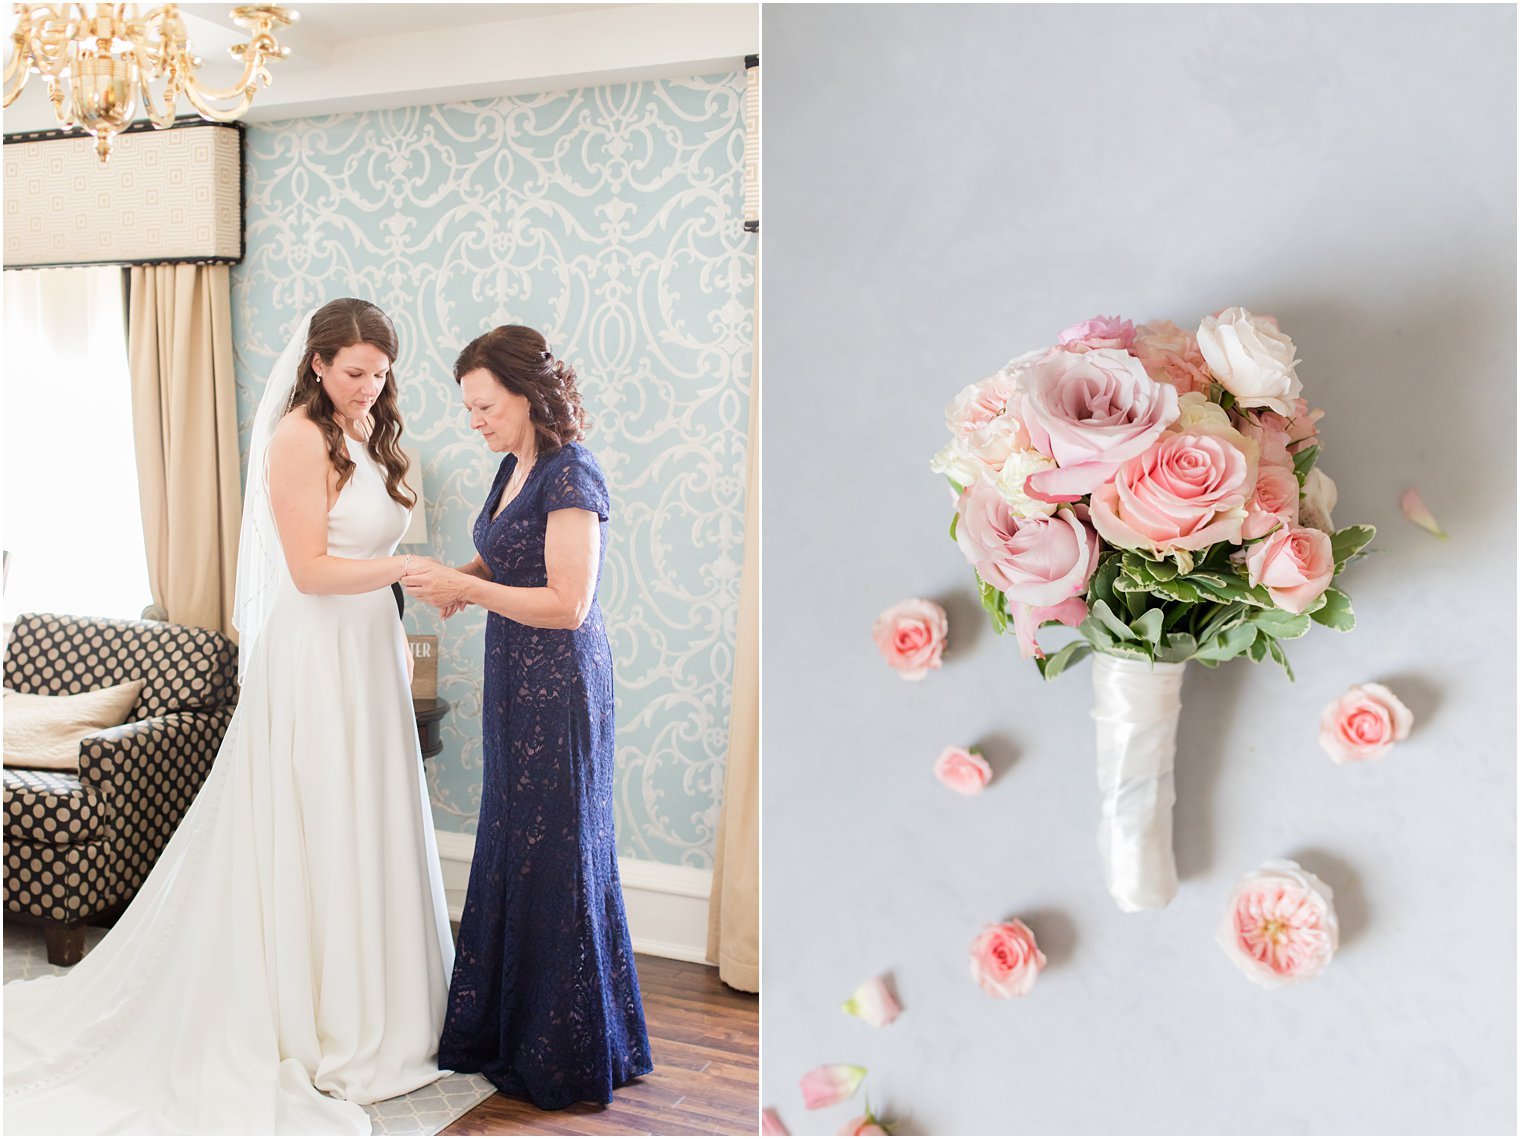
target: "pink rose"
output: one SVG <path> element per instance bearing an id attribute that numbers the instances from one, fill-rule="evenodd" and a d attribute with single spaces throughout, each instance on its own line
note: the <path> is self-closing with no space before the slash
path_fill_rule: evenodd
<path id="1" fill-rule="evenodd" d="M 965 387 L 946 408 L 946 426 L 953 436 L 967 438 L 1002 414 L 1019 388 L 1015 376 L 1007 368 Z"/>
<path id="2" fill-rule="evenodd" d="M 1261 462 L 1291 467 L 1293 455 L 1318 442 L 1317 425 L 1324 413 L 1321 409 L 1309 410 L 1306 400 L 1294 399 L 1292 415 L 1283 415 L 1265 408 L 1242 410 L 1240 414 L 1242 433 L 1256 441 L 1261 449 Z"/>
<path id="3" fill-rule="evenodd" d="M 991 780 L 992 774 L 990 766 L 977 749 L 969 750 L 952 746 L 945 749 L 934 763 L 933 770 L 936 777 L 944 786 L 963 795 L 974 795 L 980 793 Z"/>
<path id="4" fill-rule="evenodd" d="M 1316 977 L 1330 961 L 1338 945 L 1338 925 L 1333 906 L 1333 893 L 1325 883 L 1290 860 L 1269 861 L 1239 881 L 1232 892 L 1219 939 L 1228 956 L 1251 980 L 1269 989 Z"/>
<path id="5" fill-rule="evenodd" d="M 1143 324 L 1137 331 L 1130 350 L 1139 360 L 1152 379 L 1175 387 L 1181 395 L 1191 392 L 1207 394 L 1213 382 L 1195 336 L 1168 321 Z"/>
<path id="6" fill-rule="evenodd" d="M 1089 611 L 1084 598 L 1074 596 L 1053 606 L 1036 607 L 1016 602 L 1012 606 L 1016 635 L 1022 659 L 1043 658 L 1044 654 L 1036 639 L 1035 635 L 1039 627 L 1049 621 L 1056 621 L 1069 627 L 1077 627 L 1088 617 Z"/>
<path id="7" fill-rule="evenodd" d="M 1034 473 L 1027 482 L 1031 493 L 1048 501 L 1074 501 L 1108 480 L 1122 463 L 1144 452 L 1178 416 L 1177 389 L 1152 380 L 1136 357 L 1115 349 L 1098 349 L 1083 353 L 1057 349 L 1024 369 L 1021 378 L 1024 394 L 1022 413 L 1034 448 L 1056 460 L 1058 469 Z"/>
<path id="8" fill-rule="evenodd" d="M 985 992 L 1000 998 L 1026 995 L 1032 987 L 1039 972 L 1046 964 L 1046 959 L 1037 946 L 1033 934 L 1023 922 L 1016 919 L 1006 923 L 987 926 L 970 946 L 970 967 L 972 977 Z"/>
<path id="9" fill-rule="evenodd" d="M 1353 686 L 1325 709 L 1320 724 L 1319 743 L 1337 764 L 1380 759 L 1398 742 L 1407 738 L 1413 723 L 1412 713 L 1387 687 L 1374 683 Z"/>
<path id="10" fill-rule="evenodd" d="M 1258 449 L 1258 461 L 1261 466 L 1274 466 L 1292 470 L 1292 457 L 1289 451 L 1290 437 L 1281 426 L 1261 422 L 1265 417 L 1242 415 L 1239 419 L 1238 429 L 1245 438 L 1254 442 Z"/>
<path id="11" fill-rule="evenodd" d="M 885 1136 L 890 1134 L 870 1112 L 849 1121 L 837 1134 L 844 1136 Z"/>
<path id="12" fill-rule="evenodd" d="M 1260 538 L 1279 526 L 1297 526 L 1299 519 L 1300 486 L 1291 468 L 1264 465 L 1259 468 L 1254 494 L 1247 506 L 1247 515 L 1241 530 L 1241 538 L 1248 540 Z"/>
<path id="13" fill-rule="evenodd" d="M 1196 551 L 1219 541 L 1239 541 L 1244 504 L 1251 490 L 1251 465 L 1246 455 L 1226 440 L 1212 434 L 1167 434 L 1147 452 L 1121 465 L 1113 481 L 1094 490 L 1091 501 L 1091 519 L 1099 534 L 1112 545 L 1128 549 L 1147 549 L 1160 553 L 1181 550 Z"/>
<path id="14" fill-rule="evenodd" d="M 1098 542 L 1092 530 L 1068 507 L 1048 516 L 1017 517 L 997 489 L 982 479 L 962 493 L 958 502 L 957 544 L 985 581 L 1006 594 L 1010 601 L 1040 607 L 1053 605 L 1084 592 L 1098 558 Z"/>
<path id="15" fill-rule="evenodd" d="M 1251 586 L 1264 585 L 1276 606 L 1294 614 L 1302 613 L 1323 593 L 1333 577 L 1335 567 L 1330 537 L 1321 531 L 1297 527 L 1285 527 L 1250 548 L 1245 559 Z"/>
<path id="16" fill-rule="evenodd" d="M 1076 351 L 1103 349 L 1129 350 L 1136 334 L 1132 322 L 1116 316 L 1112 317 L 1098 316 L 1067 328 L 1059 334 L 1059 343 Z"/>
<path id="17" fill-rule="evenodd" d="M 877 617 L 872 630 L 873 638 L 884 659 L 906 680 L 919 681 L 932 669 L 939 669 L 948 631 L 948 620 L 944 609 L 934 602 L 922 599 L 909 599 L 891 606 Z"/>

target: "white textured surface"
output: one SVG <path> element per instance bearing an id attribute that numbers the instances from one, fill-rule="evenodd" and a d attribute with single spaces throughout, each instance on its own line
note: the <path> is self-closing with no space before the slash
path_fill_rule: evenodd
<path id="1" fill-rule="evenodd" d="M 1500 6 L 771 7 L 765 12 L 767 449 L 765 467 L 764 1097 L 795 1130 L 834 1131 L 862 1102 L 806 1114 L 796 1080 L 816 1063 L 866 1064 L 872 1105 L 921 1133 L 1513 1133 L 1515 1126 L 1515 292 L 1514 9 Z M 1288 647 L 1298 683 L 1273 666 L 1189 667 L 1177 756 L 1179 897 L 1163 912 L 1123 915 L 1106 895 L 1099 865 L 1089 665 L 1047 685 L 981 617 L 964 561 L 946 535 L 950 502 L 926 461 L 944 442 L 941 409 L 958 388 L 1096 312 L 1191 322 L 1231 303 L 1278 315 L 1299 346 L 1306 392 L 1324 410 L 1325 467 L 1341 486 L 1337 521 L 1379 525 L 1378 554 L 1346 575 L 1362 625 L 1347 637 L 1321 629 Z M 1271 858 L 1292 856 L 1335 888 L 1343 950 L 1320 980 L 1269 993 L 1242 979 L 1213 940 L 1229 887 L 1240 874 Z M 1381 764 L 1338 769 L 1315 744 L 1319 711 L 1351 682 L 1388 682 L 1418 717 L 1414 735 Z M 877 657 L 868 629 L 881 607 L 916 594 L 948 604 L 953 652 L 923 684 L 904 684 Z M 965 951 L 982 924 L 1014 915 L 1029 921 L 1050 960 L 1030 997 L 996 1002 L 970 982 Z M 986 794 L 967 800 L 936 785 L 929 767 L 944 744 L 982 741 L 997 775 Z M 906 1012 L 878 1031 L 838 1011 L 866 976 L 891 972 Z M 1397 498 L 1414 481 L 1453 538 L 1441 543 L 1402 520 Z"/>

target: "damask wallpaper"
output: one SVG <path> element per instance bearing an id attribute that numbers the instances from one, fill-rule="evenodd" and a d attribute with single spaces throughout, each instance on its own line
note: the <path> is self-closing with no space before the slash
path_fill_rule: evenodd
<path id="1" fill-rule="evenodd" d="M 337 296 L 373 299 L 392 317 L 402 342 L 396 373 L 408 440 L 423 456 L 430 551 L 452 565 L 472 557 L 470 530 L 498 463 L 469 427 L 450 368 L 459 349 L 477 334 L 503 322 L 536 326 L 579 374 L 591 428 L 586 441 L 608 474 L 614 517 L 599 594 L 616 662 L 618 737 L 616 791 L 621 855 L 700 867 L 710 867 L 727 736 L 743 534 L 745 449 L 754 332 L 755 236 L 742 231 L 743 76 L 732 74 L 250 125 L 247 134 L 247 257 L 233 272 L 234 333 L 243 442 L 268 369 L 305 311 Z M 478 804 L 484 612 L 473 608 L 445 623 L 419 602 L 406 612 L 409 631 L 440 635 L 439 693 L 452 702 L 441 755 L 427 761 L 435 815 L 440 830 L 473 831 Z"/>

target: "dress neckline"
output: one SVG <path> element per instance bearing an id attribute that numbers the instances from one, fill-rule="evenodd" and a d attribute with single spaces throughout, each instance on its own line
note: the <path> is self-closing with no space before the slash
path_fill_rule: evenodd
<path id="1" fill-rule="evenodd" d="M 505 461 L 499 466 L 497 479 L 493 484 L 491 498 L 488 504 L 489 520 L 492 524 L 503 516 L 514 505 L 524 498 L 529 485 L 542 468 L 544 456 L 540 454 L 535 456 L 535 460 L 521 486 L 511 500 L 503 505 L 500 501 L 501 494 L 505 489 L 506 482 L 511 476 L 510 472 L 503 478 L 502 472 L 509 470 Z M 520 460 L 515 454 L 509 454 L 511 460 L 510 471 L 514 473 Z"/>

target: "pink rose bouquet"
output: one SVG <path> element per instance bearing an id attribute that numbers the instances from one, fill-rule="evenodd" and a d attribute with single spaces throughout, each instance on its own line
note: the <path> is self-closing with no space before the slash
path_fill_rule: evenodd
<path id="1" fill-rule="evenodd" d="M 1282 645 L 1318 624 L 1346 632 L 1356 623 L 1350 600 L 1336 579 L 1375 535 L 1371 526 L 1330 527 L 1336 485 L 1318 469 L 1320 413 L 1303 398 L 1295 345 L 1274 319 L 1234 306 L 1203 319 L 1194 333 L 1167 321 L 1136 325 L 1118 316 L 1096 317 L 1065 328 L 1051 347 L 1020 355 L 991 377 L 962 390 L 946 412 L 951 441 L 929 464 L 951 482 L 955 511 L 949 533 L 974 570 L 982 604 L 1000 634 L 1013 627 L 1022 657 L 1033 658 L 1048 680 L 1093 653 L 1098 774 L 1103 803 L 1098 839 L 1110 892 L 1125 911 L 1165 906 L 1178 888 L 1171 843 L 1174 751 L 1184 664 L 1191 660 L 1211 668 L 1236 657 L 1276 661 L 1293 677 Z M 1076 628 L 1081 635 L 1046 657 L 1035 631 L 1054 623 Z M 1378 726 L 1363 717 L 1344 729 L 1337 745 L 1354 748 Z"/>
<path id="2" fill-rule="evenodd" d="M 1117 316 L 1092 318 L 1062 330 L 1054 347 L 1021 355 L 994 375 L 963 390 L 946 410 L 953 441 L 930 465 L 949 479 L 957 500 L 951 534 L 977 575 L 982 601 L 999 633 L 1014 627 L 1022 651 L 1051 679 L 1091 651 L 1148 662 L 1197 661 L 1210 668 L 1237 656 L 1275 660 L 1292 674 L 1281 642 L 1302 636 L 1315 622 L 1343 632 L 1355 626 L 1350 599 L 1334 581 L 1374 536 L 1370 525 L 1328 530 L 1335 485 L 1317 469 L 1321 414 L 1301 398 L 1295 346 L 1274 319 L 1236 307 L 1205 318 L 1195 334 L 1163 321 L 1138 326 Z M 1052 622 L 1077 627 L 1082 636 L 1047 658 L 1033 631 Z"/>

